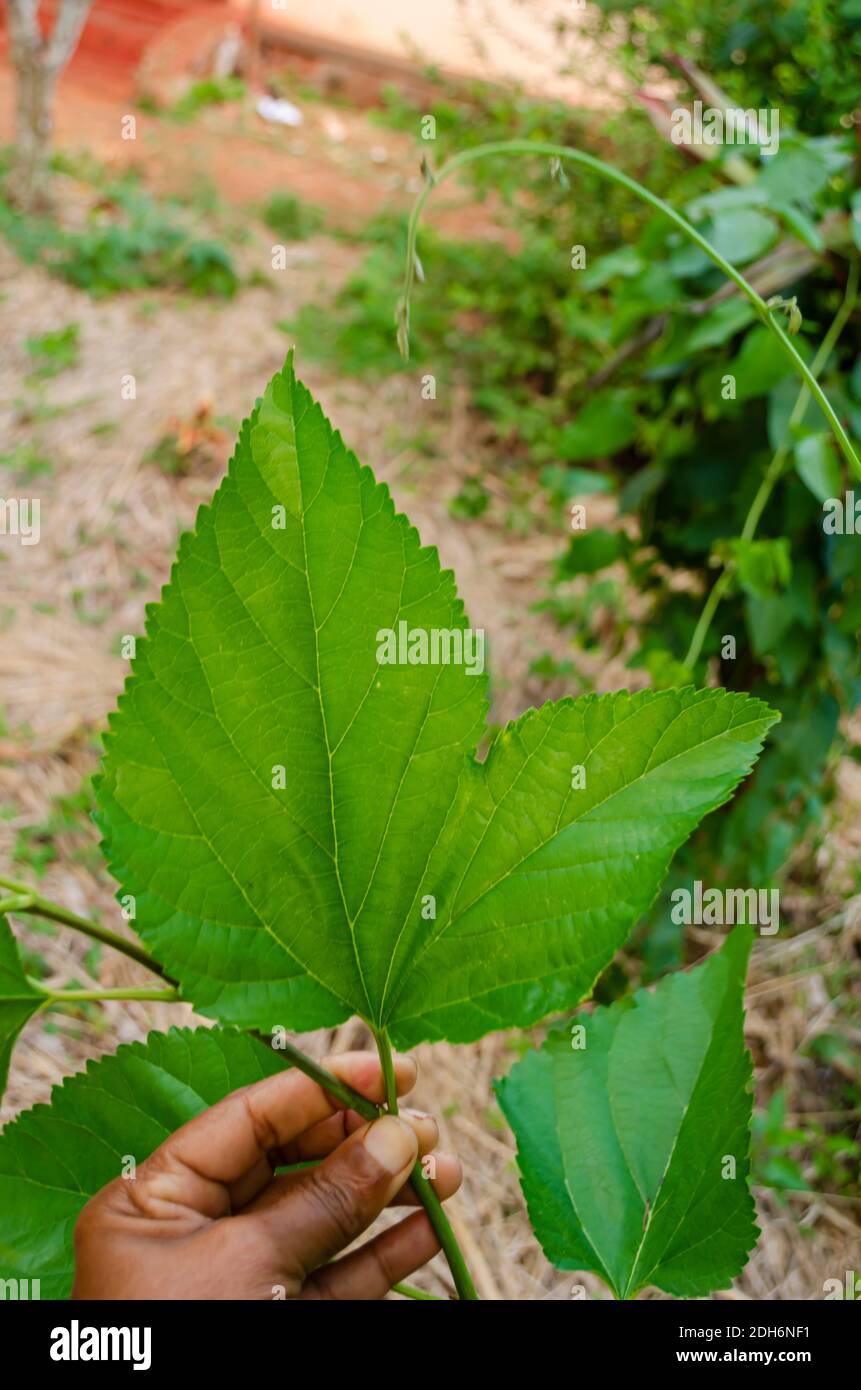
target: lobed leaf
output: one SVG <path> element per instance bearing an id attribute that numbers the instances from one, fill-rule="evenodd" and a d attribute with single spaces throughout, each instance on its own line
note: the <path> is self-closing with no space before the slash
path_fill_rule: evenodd
<path id="1" fill-rule="evenodd" d="M 505 729 L 482 764 L 473 754 L 486 729 L 486 677 L 475 663 L 380 664 L 380 632 L 465 632 L 468 623 L 452 577 L 332 428 L 287 361 L 241 432 L 227 477 L 181 546 L 168 589 L 148 614 L 147 631 L 107 737 L 104 771 L 96 786 L 106 854 L 124 893 L 135 896 L 137 926 L 146 943 L 198 1010 L 239 1026 L 301 1030 L 334 1025 L 355 1012 L 405 1046 L 426 1038 L 472 1039 L 493 1028 L 526 1023 L 579 1002 L 654 898 L 674 852 L 706 813 L 723 803 L 749 770 L 776 715 L 757 700 L 716 690 L 644 692 L 548 704 Z M 572 790 L 572 766 L 585 767 L 586 786 Z"/>
<path id="2" fill-rule="evenodd" d="M 598 1272 L 618 1298 L 630 1298 L 649 1284 L 686 1299 L 727 1287 L 742 1270 L 757 1236 L 749 1179 L 751 1061 L 743 1039 L 743 990 L 753 932 L 739 925 L 716 954 L 689 972 L 669 975 L 655 987 L 577 1020 L 585 1031 L 581 1042 L 562 1029 L 551 1033 L 540 1052 L 530 1053 L 495 1089 L 517 1141 L 521 1181 L 532 1224 L 548 1258 L 559 1268 Z"/>

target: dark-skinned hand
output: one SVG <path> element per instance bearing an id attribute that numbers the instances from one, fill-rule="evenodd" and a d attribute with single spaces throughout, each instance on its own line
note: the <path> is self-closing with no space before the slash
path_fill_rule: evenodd
<path id="1" fill-rule="evenodd" d="M 390 1203 L 417 1204 L 407 1179 L 417 1158 L 431 1154 L 439 1135 L 434 1118 L 411 1110 L 368 1123 L 341 1105 L 299 1070 L 288 1070 L 235 1092 L 179 1129 L 140 1165 L 134 1178 L 117 1178 L 86 1203 L 75 1229 L 74 1299 L 377 1299 L 428 1261 L 440 1248 L 426 1213 L 419 1209 L 350 1253 L 342 1254 Z M 379 1063 L 371 1053 L 352 1052 L 326 1059 L 323 1066 L 372 1101 L 383 1100 L 383 1082 Z M 460 1167 L 454 1156 L 435 1153 L 433 1187 L 443 1200 L 460 1185 Z M 401 1096 L 415 1085 L 416 1066 L 410 1057 L 395 1059 L 396 1088 Z M 321 1163 L 298 1173 L 276 1175 L 276 1168 L 319 1159 Z"/>

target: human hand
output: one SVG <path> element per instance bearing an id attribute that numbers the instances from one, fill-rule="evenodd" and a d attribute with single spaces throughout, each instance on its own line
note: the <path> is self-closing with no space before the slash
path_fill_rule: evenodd
<path id="1" fill-rule="evenodd" d="M 369 1123 L 342 1107 L 304 1074 L 293 1068 L 238 1090 L 179 1129 L 139 1166 L 134 1179 L 117 1178 L 88 1201 L 76 1223 L 73 1298 L 130 1300 L 320 1298 L 338 1300 L 377 1299 L 429 1260 L 440 1247 L 425 1211 L 415 1212 L 335 1263 L 328 1263 L 358 1237 L 390 1202 L 417 1203 L 413 1192 L 404 1188 L 416 1159 L 431 1152 L 439 1136 L 434 1118 L 410 1110 Z M 383 1081 L 378 1061 L 369 1053 L 353 1052 L 326 1059 L 326 1068 L 370 1100 L 383 1100 Z M 436 1153 L 433 1186 L 443 1200 L 460 1186 L 460 1167 L 455 1157 Z M 395 1058 L 395 1078 L 399 1096 L 414 1086 L 417 1068 L 410 1057 Z M 296 1173 L 275 1175 L 275 1167 L 322 1159 L 318 1166 Z"/>

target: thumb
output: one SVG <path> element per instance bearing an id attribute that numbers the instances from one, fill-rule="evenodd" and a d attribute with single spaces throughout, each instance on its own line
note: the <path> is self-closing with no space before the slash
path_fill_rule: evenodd
<path id="1" fill-rule="evenodd" d="M 302 1280 L 353 1242 L 374 1220 L 406 1182 L 418 1155 L 418 1141 L 415 1131 L 404 1119 L 388 1114 L 357 1131 L 298 1182 L 279 1183 L 277 1178 L 265 1193 L 239 1217 L 260 1223 L 274 1242 L 287 1270 Z"/>

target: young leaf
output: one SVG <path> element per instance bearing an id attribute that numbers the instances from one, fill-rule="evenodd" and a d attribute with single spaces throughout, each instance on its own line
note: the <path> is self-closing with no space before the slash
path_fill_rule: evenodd
<path id="1" fill-rule="evenodd" d="M 839 497 L 841 490 L 841 472 L 840 463 L 829 436 L 823 432 L 807 435 L 794 444 L 794 455 L 796 471 L 816 498 L 823 503 L 830 497 Z"/>
<path id="2" fill-rule="evenodd" d="M 0 1098 L 4 1091 L 8 1075 L 10 1060 L 16 1039 L 28 1021 L 46 1003 L 45 996 L 34 990 L 29 984 L 19 955 L 14 937 L 4 916 L 0 915 Z"/>
<path id="3" fill-rule="evenodd" d="M 545 705 L 503 731 L 484 765 L 472 756 L 486 725 L 485 677 L 475 661 L 380 663 L 384 634 L 464 633 L 467 621 L 452 578 L 330 426 L 288 361 L 244 427 L 226 480 L 183 542 L 170 586 L 154 609 L 108 737 L 105 770 L 97 786 L 107 858 L 124 891 L 136 899 L 136 924 L 148 946 L 200 1011 L 245 1027 L 308 1029 L 332 1025 L 357 1012 L 400 1044 L 439 1035 L 465 1040 L 578 1003 L 653 898 L 673 853 L 706 813 L 724 802 L 751 767 L 774 715 L 759 701 L 714 690 L 613 695 Z M 585 768 L 586 783 L 572 790 L 572 766 Z"/>
<path id="4" fill-rule="evenodd" d="M 561 1029 L 550 1034 L 541 1051 L 528 1054 L 496 1088 L 502 1109 L 516 1136 L 522 1184 L 532 1224 L 548 1258 L 559 1268 L 595 1271 L 620 1298 L 630 1298 L 649 1284 L 681 1297 L 698 1297 L 727 1286 L 742 1270 L 758 1233 L 748 1184 L 751 1105 L 751 1063 L 743 1039 L 743 989 L 752 931 L 739 925 L 716 954 L 689 972 L 669 975 L 655 987 L 577 1020 L 584 1030 L 582 1038 Z"/>
<path id="5" fill-rule="evenodd" d="M 247 1035 L 221 1029 L 173 1030 L 166 1034 L 151 1033 L 146 1042 L 121 1046 L 115 1054 L 94 1062 L 53 1090 L 50 1105 L 37 1105 L 9 1124 L 0 1136 L 0 1208 L 4 1212 L 0 1259 L 0 1278 L 39 1278 L 42 1297 L 68 1298 L 73 1274 L 72 1234 L 78 1214 L 90 1197 L 122 1174 L 124 1158 L 140 1163 L 174 1131 L 233 1090 L 284 1069 L 278 1054 Z"/>

